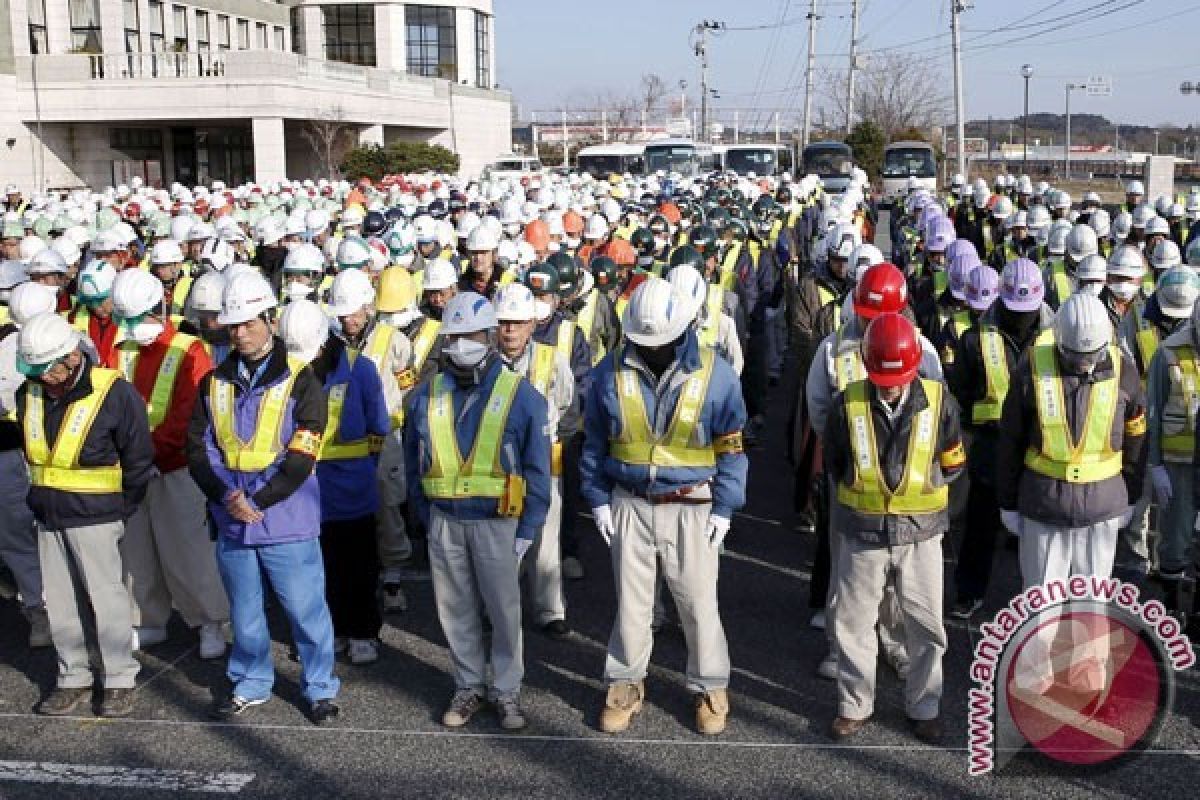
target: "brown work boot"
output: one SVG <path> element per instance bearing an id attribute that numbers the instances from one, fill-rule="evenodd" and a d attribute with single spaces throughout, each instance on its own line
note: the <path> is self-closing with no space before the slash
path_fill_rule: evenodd
<path id="1" fill-rule="evenodd" d="M 600 729 L 606 733 L 619 733 L 628 729 L 634 716 L 643 708 L 644 688 L 642 681 L 637 683 L 617 683 L 609 687 L 606 695 L 605 706 L 600 715 Z"/>
<path id="2" fill-rule="evenodd" d="M 907 720 L 909 726 L 915 736 L 921 741 L 927 744 L 934 745 L 940 744 L 943 734 L 943 730 L 940 722 L 938 718 L 923 720 L 919 720 L 909 717 Z"/>
<path id="3" fill-rule="evenodd" d="M 839 740 L 849 738 L 860 732 L 867 724 L 870 717 L 860 719 L 856 719 L 839 716 L 831 723 L 831 734 L 833 738 Z"/>
<path id="4" fill-rule="evenodd" d="M 36 709 L 38 714 L 49 716 L 66 716 L 74 713 L 79 706 L 90 699 L 93 691 L 91 687 L 84 688 L 66 687 L 57 687 L 44 699 L 40 702 Z"/>
<path id="5" fill-rule="evenodd" d="M 716 735 L 721 733 L 725 730 L 729 707 L 727 689 L 715 689 L 703 694 L 695 695 L 696 709 L 696 725 L 699 732 L 706 735 Z"/>

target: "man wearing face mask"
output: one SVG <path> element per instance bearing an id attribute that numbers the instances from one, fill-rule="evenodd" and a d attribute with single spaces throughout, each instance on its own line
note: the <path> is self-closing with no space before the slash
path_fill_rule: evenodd
<path id="1" fill-rule="evenodd" d="M 293 299 L 309 299 L 319 303 L 318 289 L 325 274 L 325 257 L 318 248 L 311 244 L 301 243 L 290 248 L 284 261 L 279 275 L 281 280 L 280 297 L 281 302 L 285 303 Z"/>
<path id="2" fill-rule="evenodd" d="M 595 256 L 581 274 L 581 288 L 576 299 L 568 309 L 589 345 L 593 366 L 616 345 L 620 333 L 612 297 L 617 284 L 618 267 L 609 256 Z"/>
<path id="3" fill-rule="evenodd" d="M 138 662 L 132 657 L 130 597 L 123 583 L 119 545 L 126 522 L 142 502 L 154 472 L 153 451 L 143 399 L 117 372 L 96 366 L 79 348 L 80 334 L 58 315 L 46 313 L 28 320 L 20 330 L 17 347 L 17 368 L 28 380 L 17 392 L 17 418 L 22 431 L 32 487 L 27 498 L 36 522 L 45 602 L 59 667 L 56 687 L 37 707 L 40 714 L 68 716 L 91 697 L 95 671 L 101 678 L 100 716 L 122 717 L 132 713 Z M 100 656 L 93 664 L 92 650 Z"/>
<path id="4" fill-rule="evenodd" d="M 164 239 L 154 244 L 149 255 L 149 272 L 162 283 L 167 300 L 169 313 L 173 322 L 177 325 L 182 321 L 185 304 L 193 283 L 193 277 L 183 274 L 184 258 L 182 250 L 174 240 Z"/>
<path id="5" fill-rule="evenodd" d="M 123 329 L 124 338 L 109 365 L 120 372 L 145 401 L 159 474 L 148 485 L 146 501 L 128 522 L 120 547 L 133 606 L 134 650 L 165 642 L 172 608 L 177 609 L 187 626 L 200 631 L 200 657 L 206 659 L 220 658 L 225 652 L 224 626 L 229 618 L 228 602 L 218 576 L 212 546 L 205 523 L 204 497 L 188 472 L 183 450 L 199 383 L 214 365 L 199 339 L 177 331 L 163 311 L 164 297 L 162 284 L 151 274 L 138 270 L 126 270 L 119 274 L 113 288 L 114 315 Z"/>
<path id="6" fill-rule="evenodd" d="M 441 321 L 444 310 L 449 302 L 458 292 L 458 272 L 452 263 L 444 259 L 439 258 L 430 262 L 423 273 L 421 311 L 423 315 L 432 320 Z"/>
<path id="7" fill-rule="evenodd" d="M 114 351 L 119 327 L 112 317 L 113 306 L 111 295 L 117 272 L 108 262 L 93 259 L 79 274 L 77 293 L 78 305 L 67 317 L 74 328 L 88 338 L 98 355 L 100 363 L 111 363 Z"/>
<path id="8" fill-rule="evenodd" d="M 279 276 L 288 253 L 288 247 L 281 243 L 285 236 L 285 228 L 274 216 L 263 218 L 259 224 L 257 230 L 259 238 L 259 244 L 252 259 L 251 264 L 258 267 L 273 284 L 278 284 L 280 280 Z"/>
<path id="9" fill-rule="evenodd" d="M 617 589 L 617 609 L 605 666 L 606 700 L 600 719 L 600 729 L 611 734 L 626 730 L 642 707 L 651 648 L 654 589 L 659 560 L 679 612 L 689 654 L 686 683 L 695 703 L 697 730 L 711 736 L 724 731 L 729 708 L 727 690 L 731 666 L 717 600 L 718 555 L 734 512 L 744 504 L 748 463 L 741 440 L 747 416 L 738 378 L 726 361 L 700 345 L 692 328 L 695 307 L 666 281 L 651 276 L 634 293 L 621 323 L 627 340 L 597 366 L 584 404 L 586 437 L 581 465 L 582 490 L 600 534 L 610 546 Z"/>
<path id="10" fill-rule="evenodd" d="M 414 231 L 416 243 L 416 254 L 410 268 L 414 273 L 423 273 L 428 279 L 428 271 L 432 263 L 439 259 L 441 249 L 437 235 L 437 221 L 431 216 L 424 214 L 414 220 Z"/>
<path id="11" fill-rule="evenodd" d="M 520 564 L 546 520 L 551 494 L 549 421 L 546 402 L 529 382 L 505 367 L 495 349 L 497 319 L 492 304 L 480 295 L 462 292 L 447 305 L 441 332 L 446 338 L 443 369 L 433 380 L 417 388 L 408 404 L 404 432 L 406 473 L 410 506 L 429 532 L 430 564 L 439 619 L 451 650 L 456 690 L 441 721 L 449 728 L 463 727 L 488 698 L 494 706 L 504 730 L 519 730 L 527 724 L 518 702 L 523 675 L 520 590 L 518 580 Z M 484 613 L 492 625 L 490 653 L 485 646 Z"/>

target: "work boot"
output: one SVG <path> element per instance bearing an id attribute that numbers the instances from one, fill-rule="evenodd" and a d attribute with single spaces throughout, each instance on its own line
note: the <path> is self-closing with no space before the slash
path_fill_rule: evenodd
<path id="1" fill-rule="evenodd" d="M 66 716 L 71 714 L 83 703 L 91 697 L 92 688 L 57 687 L 37 706 L 36 710 L 38 714 L 50 716 Z"/>
<path id="2" fill-rule="evenodd" d="M 52 643 L 49 621 L 45 608 L 25 609 L 25 615 L 30 625 L 29 642 L 29 647 L 34 649 L 50 647 Z"/>
<path id="3" fill-rule="evenodd" d="M 606 733 L 621 733 L 629 728 L 633 717 L 642 709 L 644 694 L 644 685 L 640 681 L 636 683 L 617 683 L 610 686 L 606 695 L 605 706 L 600 715 L 600 729 Z"/>
<path id="4" fill-rule="evenodd" d="M 465 726 L 470 719 L 482 706 L 483 698 L 472 689 L 458 689 L 452 698 L 450 706 L 443 716 L 442 724 L 447 727 L 456 728 Z"/>
<path id="5" fill-rule="evenodd" d="M 839 716 L 832 721 L 830 732 L 833 739 L 840 740 L 849 738 L 857 734 L 866 726 L 871 717 L 856 719 Z"/>
<path id="6" fill-rule="evenodd" d="M 493 705 L 499 718 L 500 727 L 507 731 L 515 731 L 523 729 L 527 723 L 519 704 L 519 699 L 516 693 L 497 695 L 493 701 Z"/>
<path id="7" fill-rule="evenodd" d="M 315 701 L 309 709 L 309 717 L 311 722 L 315 725 L 320 726 L 336 718 L 339 714 L 340 710 L 334 700 L 326 698 Z"/>
<path id="8" fill-rule="evenodd" d="M 696 725 L 699 732 L 706 735 L 716 735 L 721 733 L 725 730 L 729 707 L 727 689 L 715 689 L 706 693 L 696 695 Z"/>
<path id="9" fill-rule="evenodd" d="M 128 717 L 134 710 L 134 688 L 105 688 L 102 693 L 99 715 L 103 717 L 111 718 Z"/>
<path id="10" fill-rule="evenodd" d="M 940 744 L 943 732 L 941 723 L 938 718 L 923 720 L 919 720 L 909 717 L 907 719 L 909 727 L 915 736 L 921 741 L 927 744 L 934 745 Z"/>

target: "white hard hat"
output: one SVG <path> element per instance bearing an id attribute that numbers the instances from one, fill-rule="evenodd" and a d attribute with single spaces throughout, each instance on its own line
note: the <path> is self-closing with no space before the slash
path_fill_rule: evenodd
<path id="1" fill-rule="evenodd" d="M 447 304 L 443 312 L 441 332 L 446 335 L 467 334 L 496 328 L 498 324 L 497 316 L 493 305 L 483 296 L 473 292 L 463 292 L 454 296 Z"/>
<path id="2" fill-rule="evenodd" d="M 215 271 L 220 272 L 225 270 L 234 262 L 236 254 L 229 244 L 219 239 L 214 238 L 206 241 L 202 248 L 200 256 L 200 263 Z"/>
<path id="3" fill-rule="evenodd" d="M 208 272 L 196 278 L 187 297 L 186 305 L 189 312 L 205 312 L 220 313 L 223 308 L 223 297 L 227 281 L 224 273 Z"/>
<path id="4" fill-rule="evenodd" d="M 336 249 L 335 259 L 339 269 L 345 270 L 350 269 L 364 269 L 368 268 L 372 260 L 371 250 L 366 241 L 357 236 L 348 236 L 340 241 Z"/>
<path id="5" fill-rule="evenodd" d="M 353 205 L 341 213 L 341 224 L 343 229 L 350 227 L 358 227 L 363 224 L 365 216 L 361 209 Z"/>
<path id="6" fill-rule="evenodd" d="M 1147 221 L 1145 232 L 1147 236 L 1157 234 L 1166 236 L 1170 236 L 1170 224 L 1163 216 L 1156 216 Z"/>
<path id="7" fill-rule="evenodd" d="M 26 261 L 28 262 L 27 272 L 31 275 L 58 274 L 68 274 L 68 264 L 57 251 L 51 248 L 43 248 Z"/>
<path id="8" fill-rule="evenodd" d="M 91 243 L 91 252 L 94 254 L 117 252 L 125 249 L 126 246 L 119 235 L 111 229 L 98 232 Z"/>
<path id="9" fill-rule="evenodd" d="M 499 241 L 497 236 L 489 225 L 479 224 L 473 228 L 467 237 L 466 246 L 467 250 L 472 252 L 489 251 L 496 250 L 499 245 Z"/>
<path id="10" fill-rule="evenodd" d="M 0 262 L 0 291 L 10 290 L 29 279 L 24 264 L 20 261 L 16 259 L 9 259 Z"/>
<path id="11" fill-rule="evenodd" d="M 332 282 L 328 304 L 328 313 L 333 316 L 341 317 L 356 313 L 364 307 L 372 305 L 375 301 L 376 293 L 367 273 L 361 270 L 351 269 L 339 273 Z"/>
<path id="12" fill-rule="evenodd" d="M 329 320 L 316 303 L 306 299 L 297 299 L 287 304 L 280 316 L 278 330 L 290 354 L 306 362 L 311 362 L 328 339 L 329 331 Z"/>
<path id="13" fill-rule="evenodd" d="M 1136 180 L 1128 182 L 1125 188 L 1125 194 L 1144 195 L 1145 193 L 1144 186 L 1142 181 Z"/>
<path id="14" fill-rule="evenodd" d="M 1113 327 L 1104 304 L 1098 297 L 1084 293 L 1075 293 L 1068 298 L 1059 309 L 1054 321 L 1055 334 L 1060 348 L 1077 353 L 1092 353 L 1109 344 L 1113 336 Z"/>
<path id="15" fill-rule="evenodd" d="M 305 213 L 304 220 L 305 227 L 308 233 L 314 235 L 328 230 L 331 221 L 331 215 L 326 209 L 310 209 Z"/>
<path id="16" fill-rule="evenodd" d="M 605 238 L 608 233 L 608 222 L 604 216 L 600 214 L 593 214 L 588 219 L 585 227 L 584 234 L 585 239 L 599 240 Z"/>
<path id="17" fill-rule="evenodd" d="M 63 259 L 64 263 L 68 265 L 77 263 L 81 257 L 82 253 L 79 247 L 70 237 L 64 235 L 59 237 L 50 245 L 50 249 L 56 252 Z"/>
<path id="18" fill-rule="evenodd" d="M 150 263 L 153 265 L 161 265 L 179 263 L 184 262 L 184 256 L 180 244 L 172 239 L 164 239 L 155 243 L 150 252 Z"/>
<path id="19" fill-rule="evenodd" d="M 284 261 L 282 268 L 284 272 L 321 273 L 325 271 L 325 258 L 319 248 L 312 244 L 302 243 L 292 248 L 288 253 Z"/>
<path id="20" fill-rule="evenodd" d="M 421 215 L 416 218 L 413 225 L 417 243 L 422 244 L 431 243 L 437 241 L 437 222 L 432 216 L 426 215 Z"/>
<path id="21" fill-rule="evenodd" d="M 446 259 L 438 258 L 426 267 L 424 273 L 422 287 L 424 291 L 441 290 L 449 288 L 457 283 L 458 277 L 458 272 L 454 265 Z"/>
<path id="22" fill-rule="evenodd" d="M 495 310 L 496 320 L 501 321 L 527 322 L 536 318 L 535 301 L 532 292 L 524 284 L 513 282 L 500 287 L 496 293 L 493 303 Z"/>
<path id="23" fill-rule="evenodd" d="M 127 269 L 118 274 L 112 287 L 114 315 L 120 318 L 129 319 L 160 310 L 164 295 L 164 289 L 162 283 L 148 272 L 138 269 Z"/>
<path id="24" fill-rule="evenodd" d="M 216 237 L 216 233 L 214 227 L 206 222 L 195 222 L 191 227 L 187 234 L 186 241 L 190 242 L 208 240 Z"/>
<path id="25" fill-rule="evenodd" d="M 75 350 L 81 336 L 62 315 L 50 312 L 44 312 L 28 320 L 21 328 L 17 343 L 17 359 L 18 369 L 24 374 L 39 374 L 45 371 L 45 367 Z"/>
<path id="26" fill-rule="evenodd" d="M 1145 228 L 1152 218 L 1156 216 L 1152 207 L 1147 204 L 1143 203 L 1135 207 L 1132 213 L 1132 227 L 1136 229 L 1139 228 Z"/>
<path id="27" fill-rule="evenodd" d="M 1179 247 L 1175 242 L 1169 239 L 1165 239 L 1158 242 L 1149 257 L 1150 266 L 1156 270 L 1164 270 L 1183 264 Z"/>
<path id="28" fill-rule="evenodd" d="M 1112 234 L 1117 241 L 1124 241 L 1128 236 L 1132 228 L 1132 215 L 1126 211 L 1120 211 L 1112 221 Z"/>
<path id="29" fill-rule="evenodd" d="M 1192 315 L 1197 297 L 1200 293 L 1200 278 L 1190 266 L 1177 265 L 1169 268 L 1159 277 L 1154 295 L 1160 309 L 1165 316 L 1175 319 L 1187 319 Z"/>
<path id="30" fill-rule="evenodd" d="M 195 221 L 191 217 L 183 216 L 177 216 L 172 218 L 170 225 L 170 238 L 180 241 L 185 241 Z"/>
<path id="31" fill-rule="evenodd" d="M 692 307 L 692 313 L 693 317 L 699 314 L 707 303 L 708 285 L 705 279 L 695 267 L 689 264 L 679 264 L 671 269 L 667 276 L 667 281 Z"/>
<path id="32" fill-rule="evenodd" d="M 1104 282 L 1107 276 L 1107 263 L 1103 257 L 1097 253 L 1086 256 L 1076 266 L 1076 278 L 1080 283 L 1091 282 Z"/>
<path id="33" fill-rule="evenodd" d="M 456 232 L 458 238 L 463 239 L 468 238 L 473 231 L 480 226 L 481 221 L 478 215 L 473 212 L 467 212 L 462 214 L 458 221 Z"/>
<path id="34" fill-rule="evenodd" d="M 655 347 L 670 343 L 682 334 L 694 318 L 695 310 L 691 301 L 683 296 L 668 282 L 656 277 L 649 277 L 639 285 L 633 294 L 621 320 L 623 332 L 634 344 Z"/>
<path id="35" fill-rule="evenodd" d="M 21 326 L 39 314 L 54 312 L 57 306 L 57 293 L 56 288 L 33 282 L 24 282 L 14 287 L 9 298 L 9 312 L 14 323 Z"/>
<path id="36" fill-rule="evenodd" d="M 242 272 L 230 280 L 223 297 L 223 308 L 216 321 L 222 325 L 234 325 L 244 323 L 254 319 L 266 311 L 277 306 L 277 301 L 269 283 L 262 275 L 256 272 Z"/>
<path id="37" fill-rule="evenodd" d="M 1005 220 L 1013 214 L 1013 204 L 1011 199 L 1007 197 L 999 197 L 994 204 L 991 210 L 992 216 L 998 220 Z"/>
<path id="38" fill-rule="evenodd" d="M 1092 211 L 1089 217 L 1089 225 L 1095 232 L 1098 237 L 1106 237 L 1110 235 L 1112 231 L 1112 227 L 1111 216 L 1108 211 L 1102 208 L 1097 208 Z"/>
<path id="39" fill-rule="evenodd" d="M 1053 207 L 1059 209 L 1070 209 L 1072 205 L 1072 198 L 1068 192 L 1061 190 L 1056 192 L 1053 203 Z"/>
<path id="40" fill-rule="evenodd" d="M 1139 249 L 1132 245 L 1120 245 L 1110 255 L 1107 268 L 1108 274 L 1138 279 L 1144 275 L 1146 268 L 1143 256 Z"/>
<path id="41" fill-rule="evenodd" d="M 846 224 L 841 224 L 825 236 L 828 244 L 828 253 L 830 257 L 848 259 L 852 256 L 855 250 L 861 243 L 861 235 L 856 227 Z"/>
<path id="42" fill-rule="evenodd" d="M 1051 223 L 1051 218 L 1048 210 L 1042 205 L 1033 205 L 1028 212 L 1028 227 L 1032 230 L 1038 230 L 1049 227 Z"/>
<path id="43" fill-rule="evenodd" d="M 1066 251 L 1075 262 L 1081 261 L 1087 256 L 1098 253 L 1098 239 L 1095 231 L 1089 225 L 1075 224 L 1066 237 Z"/>
<path id="44" fill-rule="evenodd" d="M 79 273 L 77 277 L 77 293 L 81 299 L 91 301 L 100 301 L 110 296 L 117 276 L 115 268 L 109 262 L 99 259 L 92 259 Z"/>

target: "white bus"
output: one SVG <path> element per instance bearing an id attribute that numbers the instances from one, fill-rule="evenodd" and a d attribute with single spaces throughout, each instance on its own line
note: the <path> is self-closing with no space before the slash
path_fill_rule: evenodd
<path id="1" fill-rule="evenodd" d="M 779 175 L 793 170 L 794 162 L 793 152 L 790 146 L 779 144 L 729 144 L 721 147 L 723 169 L 735 172 L 742 177 L 752 172 L 758 177 Z"/>
<path id="2" fill-rule="evenodd" d="M 883 200 L 885 204 L 903 200 L 907 194 L 909 179 L 915 178 L 918 187 L 936 192 L 937 167 L 934 149 L 930 144 L 918 141 L 900 141 L 885 146 L 881 172 L 882 180 Z"/>
<path id="3" fill-rule="evenodd" d="M 603 179 L 614 173 L 620 175 L 627 173 L 634 175 L 645 174 L 644 145 L 638 144 L 611 144 L 585 147 L 577 154 L 576 171 L 590 173 L 594 178 Z"/>
<path id="4" fill-rule="evenodd" d="M 676 172 L 686 177 L 694 177 L 718 169 L 719 164 L 712 145 L 685 139 L 668 138 L 647 142 L 644 150 L 645 168 L 647 175 L 660 171 L 667 173 Z"/>

